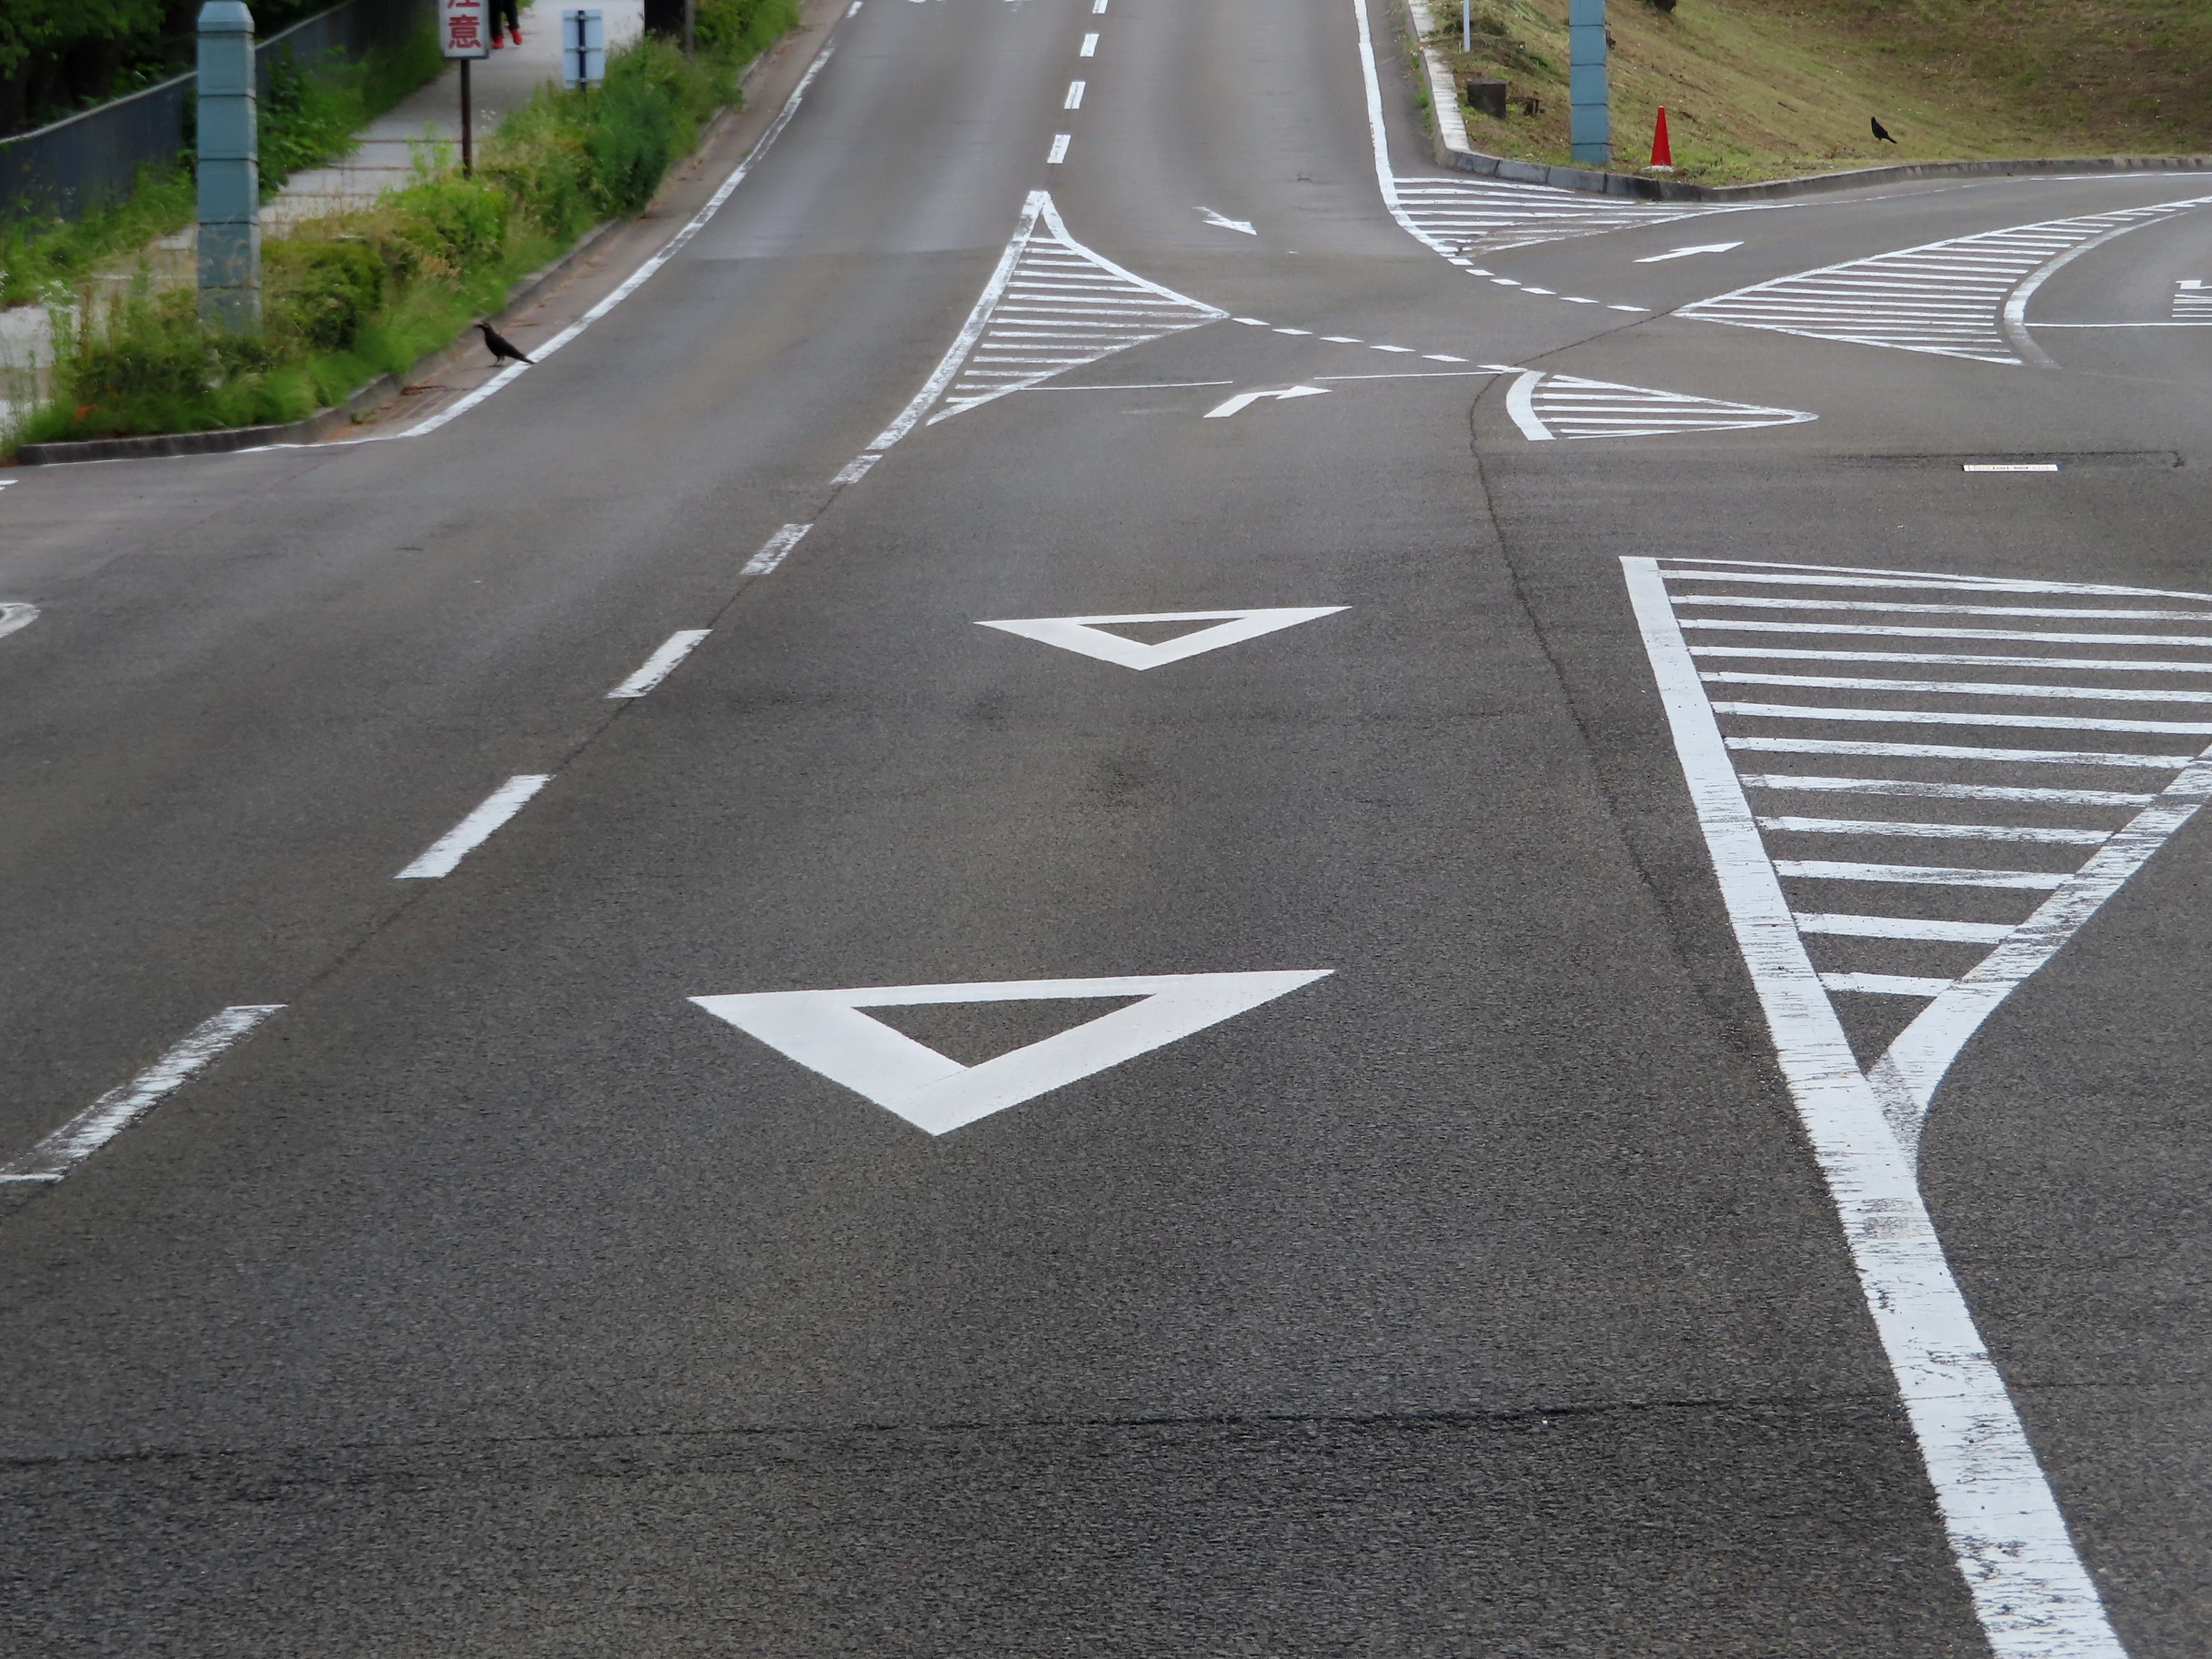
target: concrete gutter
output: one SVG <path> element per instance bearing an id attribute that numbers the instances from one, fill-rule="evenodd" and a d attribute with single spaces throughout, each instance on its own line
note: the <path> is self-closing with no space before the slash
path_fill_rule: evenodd
<path id="1" fill-rule="evenodd" d="M 1722 202 L 1771 200 L 1938 178 L 2028 176 L 2056 173 L 2125 173 L 2212 170 L 2212 156 L 2147 156 L 2005 159 L 1905 164 L 1860 168 L 1735 186 L 1710 186 L 1591 168 L 1517 160 L 1475 150 L 1467 136 L 1458 89 L 1441 56 L 1427 43 L 1435 25 L 1426 0 L 1405 0 L 1410 24 L 1426 71 L 1433 116 L 1431 133 L 1434 161 L 1443 167 L 1504 180 L 1644 200 Z"/>

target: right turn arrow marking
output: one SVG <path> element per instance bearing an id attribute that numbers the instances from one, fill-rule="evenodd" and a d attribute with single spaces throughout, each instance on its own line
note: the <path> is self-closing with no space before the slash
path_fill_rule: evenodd
<path id="1" fill-rule="evenodd" d="M 1244 393 L 1230 398 L 1207 413 L 1205 418 L 1226 418 L 1233 416 L 1255 403 L 1263 400 L 1286 400 L 1325 394 L 1329 388 L 1301 385 L 1280 390 Z"/>

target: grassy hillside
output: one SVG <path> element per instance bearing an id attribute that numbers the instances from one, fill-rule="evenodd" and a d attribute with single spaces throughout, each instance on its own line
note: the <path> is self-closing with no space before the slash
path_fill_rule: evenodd
<path id="1" fill-rule="evenodd" d="M 1678 175 L 1707 182 L 1737 182 L 1898 160 L 2212 152 L 2212 0 L 1682 0 L 1668 13 L 1644 0 L 1610 0 L 1611 76 L 1616 166 L 1634 170 L 1647 158 L 1656 107 L 1667 106 Z M 1441 29 L 1434 38 L 1461 83 L 1470 75 L 1508 79 L 1516 103 L 1506 120 L 1469 113 L 1469 136 L 1478 149 L 1530 159 L 1569 160 L 1564 0 L 1473 0 L 1474 51 L 1460 52 L 1459 0 L 1430 0 Z M 1899 143 L 1875 142 L 1868 117 L 1878 116 Z M 1541 99 L 1541 113 L 1522 114 L 1523 95 Z"/>

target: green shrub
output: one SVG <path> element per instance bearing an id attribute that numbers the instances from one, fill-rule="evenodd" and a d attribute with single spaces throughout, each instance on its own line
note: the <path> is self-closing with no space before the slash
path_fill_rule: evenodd
<path id="1" fill-rule="evenodd" d="M 734 70 L 797 19 L 797 0 L 699 0 L 697 58 L 659 39 L 644 40 L 609 55 L 607 83 L 590 91 L 544 90 L 509 116 L 484 147 L 478 177 L 459 177 L 442 146 L 422 146 L 415 181 L 375 204 L 264 243 L 264 332 L 242 338 L 201 325 L 193 288 L 152 295 L 144 277 L 116 301 L 55 312 L 63 348 L 47 398 L 15 436 L 24 444 L 294 421 L 451 340 L 471 317 L 498 308 L 514 278 L 597 220 L 642 209 L 712 110 L 735 99 Z M 262 141 L 276 172 L 328 159 L 358 122 L 341 106 L 374 80 L 368 69 L 324 79 L 280 70 Z M 59 277 L 90 271 L 116 249 L 152 239 L 142 206 L 139 215 L 72 227 L 37 246 L 21 230 L 1 249 L 12 294 L 22 265 L 26 292 L 55 293 Z M 157 214 L 189 221 L 191 178 L 170 175 L 164 196 L 150 184 L 139 193 Z"/>
<path id="2" fill-rule="evenodd" d="M 354 345 L 361 328 L 383 301 L 387 277 L 386 261 L 366 239 L 322 240 L 296 237 L 267 242 L 264 248 L 264 316 L 270 337 L 296 343 L 315 353 L 347 350 Z"/>

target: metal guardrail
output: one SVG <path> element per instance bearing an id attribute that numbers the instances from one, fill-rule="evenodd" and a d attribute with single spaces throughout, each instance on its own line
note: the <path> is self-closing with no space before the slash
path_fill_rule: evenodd
<path id="1" fill-rule="evenodd" d="M 174 161 L 182 150 L 196 76 L 189 72 L 136 93 L 0 142 L 0 224 L 28 219 L 75 219 L 130 192 L 142 167 Z M 256 44 L 256 65 L 260 96 L 267 99 L 275 59 L 279 54 L 303 65 L 334 54 L 356 61 L 375 47 L 397 44 L 434 17 L 436 0 L 345 0 Z"/>

